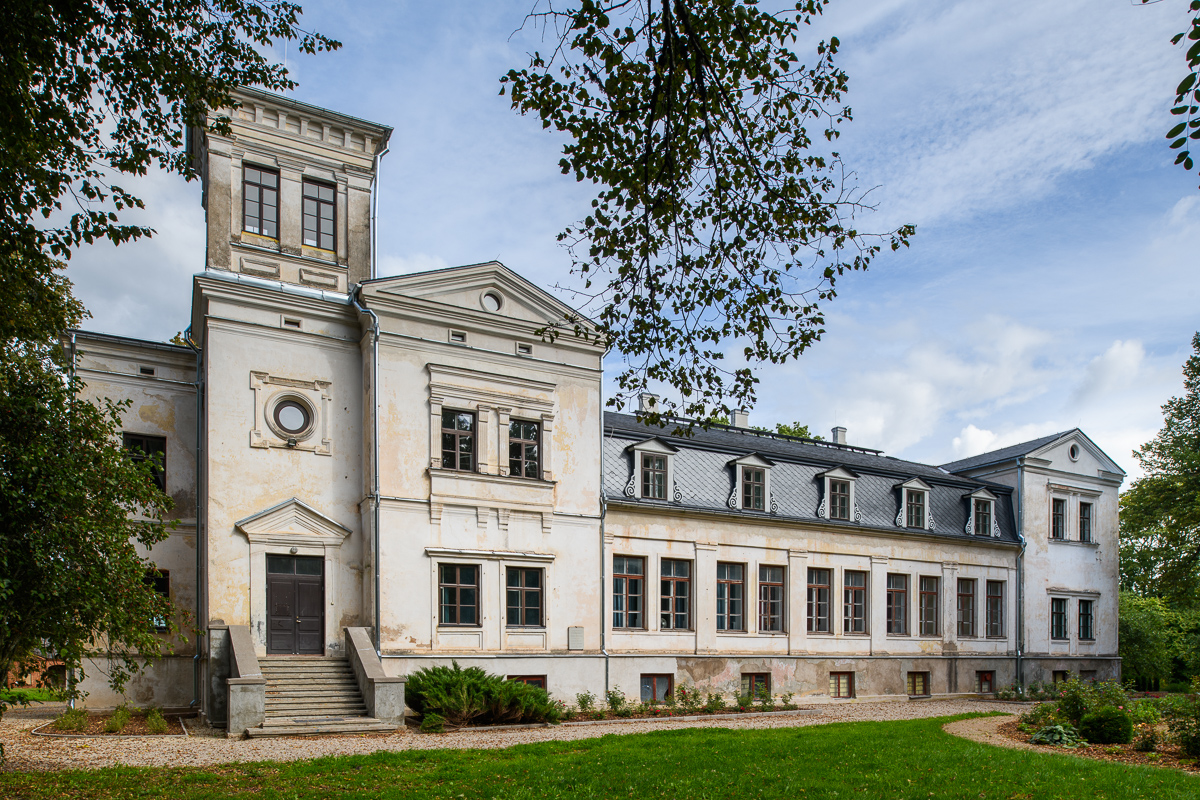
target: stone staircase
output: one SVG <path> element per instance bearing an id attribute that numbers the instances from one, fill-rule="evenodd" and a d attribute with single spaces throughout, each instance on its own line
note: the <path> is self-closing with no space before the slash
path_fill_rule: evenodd
<path id="1" fill-rule="evenodd" d="M 268 656 L 259 659 L 260 670 L 266 681 L 265 706 L 265 720 L 261 725 L 246 730 L 250 738 L 296 735 L 377 733 L 394 731 L 396 727 L 368 716 L 364 702 L 348 659 L 313 656 Z"/>

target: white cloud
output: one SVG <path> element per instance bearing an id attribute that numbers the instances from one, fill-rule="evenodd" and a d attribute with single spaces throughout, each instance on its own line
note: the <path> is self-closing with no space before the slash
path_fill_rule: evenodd
<path id="1" fill-rule="evenodd" d="M 447 268 L 451 265 L 443 258 L 425 253 L 416 253 L 406 256 L 388 255 L 379 257 L 378 270 L 378 277 L 384 277 L 408 274 Z"/>
<path id="2" fill-rule="evenodd" d="M 1134 384 L 1138 377 L 1145 353 L 1142 343 L 1136 340 L 1124 341 L 1117 340 L 1102 355 L 1098 356 L 1089 363 L 1082 381 L 1077 386 L 1071 397 L 1070 404 L 1079 407 L 1104 401 L 1111 394 Z"/>

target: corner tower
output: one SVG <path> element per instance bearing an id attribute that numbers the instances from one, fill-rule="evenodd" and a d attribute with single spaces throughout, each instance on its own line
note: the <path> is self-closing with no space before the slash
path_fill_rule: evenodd
<path id="1" fill-rule="evenodd" d="M 210 112 L 210 118 L 230 117 L 230 137 L 194 128 L 189 131 L 189 151 L 201 174 L 207 226 L 206 270 L 229 271 L 342 293 L 372 275 L 372 196 L 380 158 L 385 153 L 392 128 L 254 89 L 242 88 L 233 92 L 239 107 Z"/>

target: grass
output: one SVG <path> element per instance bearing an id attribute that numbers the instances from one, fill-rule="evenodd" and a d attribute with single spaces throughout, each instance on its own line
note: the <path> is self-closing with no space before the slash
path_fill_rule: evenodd
<path id="1" fill-rule="evenodd" d="M 62 694 L 52 689 L 40 688 L 12 688 L 0 690 L 0 701 L 14 705 L 26 702 L 53 702 L 63 700 Z"/>
<path id="2" fill-rule="evenodd" d="M 234 764 L 208 768 L 147 769 L 118 767 L 100 771 L 35 774 L 0 773 L 0 797 L 33 800 L 44 798 L 205 798 L 234 797 L 298 800 L 305 798 L 444 798 L 448 800 L 523 800 L 527 798 L 698 798 L 876 799 L 959 798 L 1052 800 L 1153 798 L 1164 800 L 1200 797 L 1200 777 L 1169 770 L 1082 760 L 1070 756 L 995 748 L 949 736 L 941 730 L 944 718 L 897 722 L 849 723 L 771 730 L 686 729 L 635 735 L 613 735 L 573 742 L 551 742 L 494 750 L 406 751 L 285 763 Z"/>

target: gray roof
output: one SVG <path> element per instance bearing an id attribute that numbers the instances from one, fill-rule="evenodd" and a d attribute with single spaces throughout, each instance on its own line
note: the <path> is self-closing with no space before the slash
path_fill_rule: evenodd
<path id="1" fill-rule="evenodd" d="M 932 466 L 885 456 L 874 450 L 820 443 L 726 426 L 692 430 L 690 435 L 677 435 L 670 423 L 665 429 L 640 423 L 631 415 L 606 412 L 603 448 L 605 496 L 612 502 L 696 510 L 741 516 L 758 515 L 784 520 L 820 520 L 822 525 L 878 528 L 893 533 L 907 531 L 894 523 L 900 507 L 899 484 L 917 476 L 930 485 L 929 511 L 934 521 L 934 531 L 908 532 L 965 539 L 975 539 L 964 531 L 968 517 L 967 495 L 985 485 L 997 495 L 996 520 L 1001 530 L 1000 543 L 1017 542 L 1010 487 L 951 474 Z M 635 467 L 629 446 L 653 437 L 677 449 L 673 457 L 671 494 L 680 498 L 660 502 L 626 495 Z M 736 470 L 729 466 L 731 459 L 753 453 L 772 460 L 771 496 L 773 508 L 767 513 L 730 509 L 727 503 L 736 486 Z M 839 465 L 855 472 L 855 511 L 859 517 L 853 523 L 818 517 L 824 485 L 819 475 Z"/>
<path id="2" fill-rule="evenodd" d="M 941 465 L 941 469 L 951 472 L 960 472 L 987 465 L 1005 462 L 1033 452 L 1079 429 L 1071 429 L 1007 447 Z"/>

